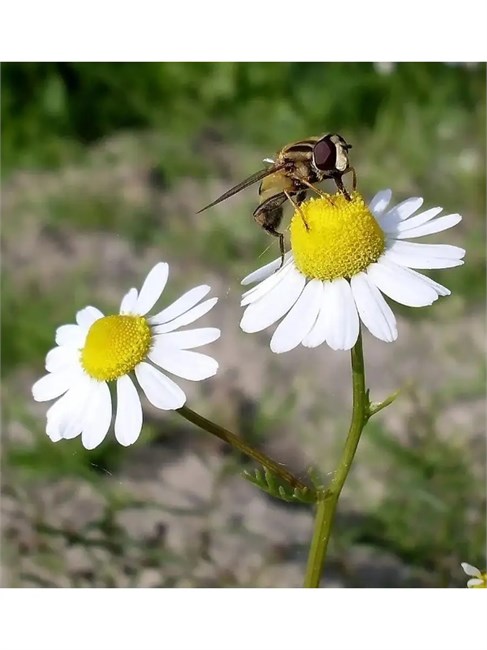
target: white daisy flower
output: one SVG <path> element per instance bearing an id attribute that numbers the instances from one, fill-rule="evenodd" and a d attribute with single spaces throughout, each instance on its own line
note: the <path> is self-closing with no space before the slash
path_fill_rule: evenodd
<path id="1" fill-rule="evenodd" d="M 483 573 L 477 568 L 467 563 L 463 562 L 461 565 L 463 569 L 467 576 L 472 576 L 467 583 L 467 588 L 487 588 L 487 573 Z"/>
<path id="2" fill-rule="evenodd" d="M 52 441 L 73 438 L 81 434 L 82 444 L 88 449 L 93 449 L 103 441 L 111 424 L 113 409 L 109 383 L 116 383 L 116 412 L 114 426 L 115 436 L 119 443 L 125 446 L 135 443 L 140 434 L 143 418 L 140 398 L 131 376 L 133 372 L 148 400 L 156 407 L 165 410 L 182 408 L 186 400 L 184 390 L 155 366 L 184 379 L 199 381 L 215 375 L 219 365 L 212 357 L 189 350 L 215 341 L 222 334 L 218 328 L 203 328 L 175 331 L 192 323 L 205 314 L 216 304 L 217 297 L 200 302 L 211 289 L 208 285 L 196 286 L 166 308 L 150 317 L 146 316 L 161 296 L 168 278 L 169 267 L 167 263 L 158 263 L 148 274 L 139 293 L 134 287 L 122 298 L 119 314 L 106 316 L 97 308 L 89 306 L 76 313 L 76 324 L 63 325 L 56 330 L 56 347 L 47 354 L 45 366 L 48 373 L 34 384 L 32 390 L 35 401 L 46 401 L 60 398 L 48 409 L 46 431 Z"/>
<path id="3" fill-rule="evenodd" d="M 390 189 L 378 193 L 367 206 L 359 194 L 355 193 L 350 201 L 339 194 L 313 198 L 303 203 L 293 216 L 290 227 L 292 251 L 287 253 L 282 268 L 280 258 L 253 272 L 243 280 L 241 284 L 260 283 L 243 294 L 241 305 L 246 307 L 240 324 L 243 331 L 251 333 L 261 331 L 284 317 L 272 336 L 270 347 L 276 354 L 288 351 L 301 344 L 313 348 L 325 342 L 334 350 L 350 350 L 357 341 L 360 321 L 380 340 L 391 342 L 397 338 L 397 328 L 395 316 L 382 294 L 404 305 L 415 307 L 430 305 L 440 296 L 450 295 L 449 289 L 412 269 L 437 269 L 462 265 L 465 250 L 451 245 L 413 243 L 405 240 L 443 231 L 457 224 L 462 218 L 457 214 L 438 216 L 443 208 L 437 207 L 417 213 L 423 202 L 423 198 L 410 198 L 388 209 L 392 194 Z"/>

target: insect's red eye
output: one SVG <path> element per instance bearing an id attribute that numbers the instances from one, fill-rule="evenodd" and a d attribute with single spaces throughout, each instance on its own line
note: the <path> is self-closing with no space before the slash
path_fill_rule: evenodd
<path id="1" fill-rule="evenodd" d="M 315 144 L 313 151 L 313 160 L 317 169 L 321 171 L 331 171 L 335 169 L 336 161 L 336 146 L 327 136 Z"/>

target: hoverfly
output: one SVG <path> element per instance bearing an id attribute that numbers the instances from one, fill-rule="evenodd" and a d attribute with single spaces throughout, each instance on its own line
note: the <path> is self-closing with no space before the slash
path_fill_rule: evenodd
<path id="1" fill-rule="evenodd" d="M 317 136 L 289 144 L 279 151 L 275 160 L 265 158 L 264 162 L 271 164 L 267 168 L 260 170 L 227 191 L 214 201 L 200 210 L 199 213 L 223 201 L 255 183 L 261 181 L 259 188 L 260 203 L 253 214 L 254 219 L 267 232 L 279 238 L 281 257 L 284 258 L 284 236 L 278 229 L 283 217 L 283 211 L 286 200 L 290 201 L 298 208 L 305 199 L 309 188 L 321 194 L 313 185 L 327 179 L 333 179 L 339 191 L 350 201 L 351 198 L 342 181 L 343 175 L 351 171 L 353 177 L 353 191 L 356 187 L 356 176 L 354 168 L 349 165 L 348 152 L 352 145 L 348 144 L 339 134 L 327 134 L 323 136 Z"/>

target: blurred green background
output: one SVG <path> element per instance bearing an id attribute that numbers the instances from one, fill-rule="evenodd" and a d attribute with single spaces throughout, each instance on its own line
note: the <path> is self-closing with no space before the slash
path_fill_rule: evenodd
<path id="1" fill-rule="evenodd" d="M 222 325 L 223 337 L 210 348 L 222 367 L 216 378 L 200 385 L 183 382 L 191 407 L 236 430 L 302 475 L 312 462 L 325 473 L 332 472 L 341 449 L 351 405 L 347 355 L 322 348 L 275 356 L 268 349 L 269 331 L 252 337 L 239 331 L 239 279 L 278 253 L 277 244 L 251 220 L 258 188 L 251 188 L 201 216 L 194 213 L 230 186 L 261 167 L 261 161 L 292 140 L 336 130 L 350 142 L 360 190 L 369 198 L 380 189 L 392 187 L 395 201 L 415 195 L 465 217 L 458 228 L 429 239 L 467 248 L 465 266 L 430 274 L 452 290 L 452 296 L 423 311 L 392 306 L 399 315 L 399 341 L 389 346 L 365 336 L 365 357 L 372 397 L 378 399 L 405 384 L 400 400 L 369 423 L 349 483 L 345 488 L 330 553 L 329 586 L 465 586 L 462 560 L 485 569 L 485 126 L 485 64 L 251 63 L 4 64 L 1 69 L 2 137 L 2 556 L 3 586 L 300 586 L 312 525 L 309 508 L 272 501 L 237 475 L 248 463 L 170 413 L 149 410 L 142 436 L 132 448 L 120 448 L 111 437 L 94 452 L 85 451 L 78 440 L 51 443 L 44 432 L 46 406 L 33 403 L 29 387 L 43 372 L 43 357 L 53 345 L 56 326 L 73 320 L 76 310 L 88 303 L 113 311 L 126 288 L 140 285 L 151 265 L 162 258 L 172 266 L 165 301 L 196 284 L 208 281 L 221 300 L 207 322 Z"/>

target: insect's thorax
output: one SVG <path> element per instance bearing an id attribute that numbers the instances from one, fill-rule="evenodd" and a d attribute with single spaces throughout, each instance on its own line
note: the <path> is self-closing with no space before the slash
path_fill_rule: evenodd
<path id="1" fill-rule="evenodd" d="M 319 135 L 311 138 L 286 145 L 279 153 L 276 162 L 287 164 L 287 173 L 292 176 L 305 179 L 309 183 L 320 182 L 326 176 L 317 169 L 313 162 L 313 154 L 316 144 L 320 139 Z"/>
<path id="2" fill-rule="evenodd" d="M 295 161 L 311 159 L 314 147 L 319 140 L 318 136 L 312 137 L 286 145 L 278 154 L 278 160 L 297 160 Z"/>

